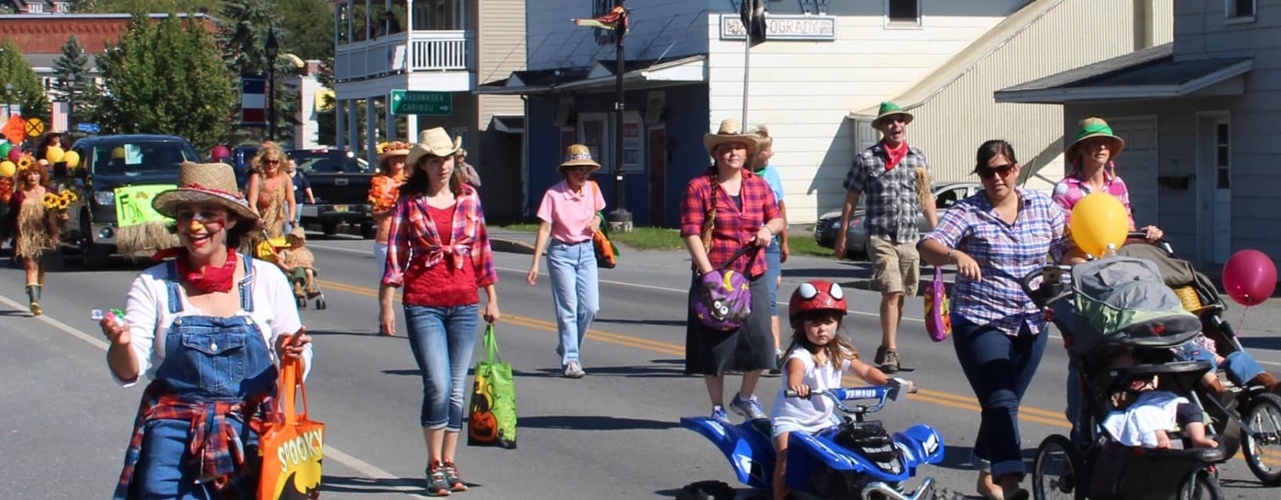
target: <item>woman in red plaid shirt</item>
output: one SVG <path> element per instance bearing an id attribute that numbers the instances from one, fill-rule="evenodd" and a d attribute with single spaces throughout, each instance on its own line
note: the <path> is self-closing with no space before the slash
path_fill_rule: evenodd
<path id="1" fill-rule="evenodd" d="M 442 127 L 421 132 L 419 143 L 408 152 L 406 162 L 411 172 L 390 217 L 389 244 L 382 284 L 383 289 L 403 286 L 403 303 L 410 346 L 420 371 L 424 386 L 420 422 L 430 458 L 425 472 L 428 494 L 437 497 L 467 489 L 454 462 L 463 413 L 464 385 L 478 335 L 478 315 L 491 324 L 499 321 L 499 311 L 495 285 L 497 278 L 478 193 L 465 182 L 465 174 L 456 168 L 455 156 L 460 144 L 451 140 Z M 382 327 L 394 325 L 395 314 L 389 303 L 382 303 Z M 481 310 L 479 292 L 483 288 L 488 299 Z"/>
<path id="2" fill-rule="evenodd" d="M 716 134 L 706 134 L 704 145 L 714 159 L 714 166 L 688 183 L 681 207 L 681 233 L 692 259 L 695 273 L 690 293 L 691 305 L 687 320 L 686 357 L 686 374 L 703 374 L 713 407 L 712 418 L 728 423 L 729 419 L 723 405 L 724 373 L 731 370 L 743 372 L 741 385 L 730 406 L 732 410 L 749 419 L 768 418 L 754 394 L 754 389 L 764 370 L 775 368 L 776 362 L 770 322 L 769 293 L 765 278 L 766 264 L 763 251 L 785 225 L 772 191 L 765 180 L 743 167 L 748 164 L 749 151 L 755 151 L 760 139 L 755 134 L 741 134 L 741 126 L 737 120 L 724 120 Z M 750 279 L 751 313 L 740 329 L 729 333 L 712 330 L 697 319 L 691 301 L 698 296 L 701 275 L 726 266 Z M 736 252 L 749 244 L 754 248 L 731 262 Z"/>

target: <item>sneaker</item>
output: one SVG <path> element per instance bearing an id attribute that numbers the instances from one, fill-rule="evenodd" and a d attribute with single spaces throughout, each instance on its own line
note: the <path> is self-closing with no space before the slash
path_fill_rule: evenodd
<path id="1" fill-rule="evenodd" d="M 898 353 L 893 349 L 888 349 L 881 345 L 877 350 L 874 361 L 881 371 L 887 374 L 897 373 L 900 368 L 900 363 Z"/>
<path id="2" fill-rule="evenodd" d="M 764 412 L 755 395 L 752 396 L 746 400 L 742 399 L 736 394 L 729 407 L 736 413 L 749 419 L 757 419 L 768 418 L 768 415 Z"/>
<path id="3" fill-rule="evenodd" d="M 457 467 L 453 462 L 445 461 L 442 466 L 443 471 L 451 491 L 458 492 L 467 491 L 468 487 L 462 480 Z"/>
<path id="4" fill-rule="evenodd" d="M 564 377 L 569 378 L 581 378 L 586 375 L 585 371 L 581 367 L 580 363 L 577 361 L 571 361 L 563 367 L 563 373 Z"/>
<path id="5" fill-rule="evenodd" d="M 716 405 L 714 408 L 710 418 L 717 421 L 727 425 L 731 425 L 731 422 L 727 413 L 722 406 Z"/>
<path id="6" fill-rule="evenodd" d="M 449 496 L 450 492 L 450 485 L 443 466 L 439 461 L 433 461 L 429 466 L 426 472 L 426 490 L 428 496 Z"/>

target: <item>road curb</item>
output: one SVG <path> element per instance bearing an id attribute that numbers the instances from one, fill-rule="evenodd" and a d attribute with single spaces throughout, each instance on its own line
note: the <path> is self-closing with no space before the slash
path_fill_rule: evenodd
<path id="1" fill-rule="evenodd" d="M 530 255 L 534 254 L 534 247 L 526 242 L 511 240 L 490 238 L 491 249 L 496 252 L 512 253 Z"/>

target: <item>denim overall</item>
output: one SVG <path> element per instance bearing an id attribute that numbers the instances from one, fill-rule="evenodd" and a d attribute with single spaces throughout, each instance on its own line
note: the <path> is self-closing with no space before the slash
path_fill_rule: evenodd
<path id="1" fill-rule="evenodd" d="M 278 372 L 259 328 L 246 313 L 254 311 L 252 288 L 254 278 L 251 258 L 241 256 L 245 267 L 245 276 L 238 286 L 242 312 L 230 318 L 183 314 L 183 295 L 175 263 L 170 260 L 167 287 L 170 313 L 177 315 L 166 335 L 165 357 L 145 395 L 139 419 L 143 435 L 141 449 L 126 454 L 126 472 L 132 459 L 136 460 L 136 493 L 143 498 L 205 499 L 214 496 L 207 484 L 214 469 L 220 474 L 232 473 L 244 461 L 257 460 L 256 446 L 258 437 L 242 413 L 231 406 L 273 394 Z M 251 421 L 269 409 L 260 408 L 248 416 Z M 148 406 L 148 395 L 153 393 L 159 396 Z M 123 477 L 121 486 L 127 485 L 131 478 Z"/>

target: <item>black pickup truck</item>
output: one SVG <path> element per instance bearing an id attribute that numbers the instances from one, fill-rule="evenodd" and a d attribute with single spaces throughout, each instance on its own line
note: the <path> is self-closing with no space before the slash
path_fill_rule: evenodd
<path id="1" fill-rule="evenodd" d="M 375 236 L 375 228 L 368 196 L 374 174 L 368 163 L 348 151 L 322 148 L 318 149 L 298 149 L 286 151 L 287 156 L 296 162 L 298 170 L 310 181 L 313 194 L 316 200 L 316 204 L 304 204 L 301 215 L 303 226 L 318 224 L 326 236 L 336 234 L 339 225 L 345 223 L 359 228 L 362 238 L 371 239 Z M 296 201 L 306 203 L 305 194 Z"/>

